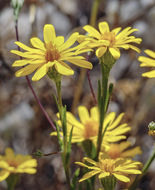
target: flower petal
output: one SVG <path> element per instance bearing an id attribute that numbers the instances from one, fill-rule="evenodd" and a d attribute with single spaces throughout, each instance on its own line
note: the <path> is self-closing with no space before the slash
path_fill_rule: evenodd
<path id="1" fill-rule="evenodd" d="M 102 178 L 109 176 L 111 174 L 108 172 L 104 172 L 99 175 L 99 179 Z"/>
<path id="2" fill-rule="evenodd" d="M 81 182 L 89 178 L 90 178 L 95 175 L 101 172 L 97 170 L 98 171 L 94 170 L 92 171 L 91 171 L 83 175 L 83 177 L 78 181 Z"/>
<path id="3" fill-rule="evenodd" d="M 4 180 L 9 176 L 10 172 L 9 172 L 6 170 L 1 170 L 0 173 L 0 182 Z"/>
<path id="4" fill-rule="evenodd" d="M 148 72 L 142 74 L 143 77 L 154 78 L 155 78 L 155 70 Z"/>
<path id="5" fill-rule="evenodd" d="M 34 47 L 38 49 L 40 49 L 44 51 L 46 50 L 44 44 L 39 38 L 35 37 L 34 37 L 30 39 L 30 41 L 33 47 Z"/>
<path id="6" fill-rule="evenodd" d="M 155 59 L 155 52 L 148 49 L 147 48 L 144 52 L 150 56 L 151 57 Z"/>
<path id="7" fill-rule="evenodd" d="M 100 22 L 99 25 L 99 29 L 102 34 L 106 33 L 104 32 L 109 32 L 110 30 L 109 31 L 109 26 L 107 22 Z"/>
<path id="8" fill-rule="evenodd" d="M 127 177 L 123 175 L 114 173 L 112 174 L 119 180 L 125 182 L 125 183 L 130 182 L 130 179 Z"/>
<path id="9" fill-rule="evenodd" d="M 80 33 L 76 32 L 72 34 L 65 43 L 60 46 L 59 49 L 60 52 L 65 50 L 66 49 L 67 49 L 73 45 L 76 41 L 79 34 Z"/>
<path id="10" fill-rule="evenodd" d="M 96 56 L 99 58 L 103 56 L 107 49 L 107 47 L 99 47 L 96 51 Z"/>
<path id="11" fill-rule="evenodd" d="M 34 65 L 29 65 L 17 71 L 16 71 L 15 75 L 17 76 L 15 77 L 20 77 L 28 75 L 35 71 L 40 65 L 41 64 L 38 64 Z"/>
<path id="12" fill-rule="evenodd" d="M 47 74 L 48 70 L 47 64 L 43 64 L 45 65 L 39 67 L 35 73 L 32 78 L 32 81 L 37 81 L 41 79 L 41 78 Z"/>
<path id="13" fill-rule="evenodd" d="M 91 118 L 94 120 L 99 121 L 99 114 L 98 107 L 92 107 L 90 111 Z"/>
<path id="14" fill-rule="evenodd" d="M 85 106 L 79 106 L 78 108 L 78 112 L 80 119 L 83 124 L 86 124 L 84 123 L 90 119 L 88 110 L 87 109 Z"/>
<path id="15" fill-rule="evenodd" d="M 72 63 L 73 64 L 78 66 L 81 67 L 89 69 L 92 69 L 93 66 L 92 65 L 89 61 L 84 60 L 80 60 L 72 58 L 68 58 L 70 59 L 67 59 L 67 61 Z"/>
<path id="16" fill-rule="evenodd" d="M 118 48 L 109 48 L 109 50 L 112 55 L 115 59 L 119 59 L 120 55 L 120 52 Z"/>
<path id="17" fill-rule="evenodd" d="M 94 38 L 100 39 L 101 35 L 95 28 L 89 25 L 87 25 L 82 28 L 89 33 L 89 36 L 96 37 Z"/>
<path id="18" fill-rule="evenodd" d="M 74 71 L 65 63 L 61 61 L 57 62 L 56 61 L 55 67 L 58 72 L 59 73 L 63 75 L 69 76 L 67 75 L 73 75 L 74 73 Z"/>
<path id="19" fill-rule="evenodd" d="M 55 30 L 54 26 L 50 24 L 46 24 L 44 27 L 44 33 L 43 31 L 44 35 L 44 40 L 46 44 L 51 43 L 49 42 L 54 42 L 56 38 Z"/>

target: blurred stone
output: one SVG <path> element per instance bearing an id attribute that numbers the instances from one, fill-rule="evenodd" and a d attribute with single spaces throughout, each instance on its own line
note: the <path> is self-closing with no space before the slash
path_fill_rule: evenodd
<path id="1" fill-rule="evenodd" d="M 27 103 L 23 102 L 11 111 L 6 116 L 0 120 L 0 131 L 3 131 L 13 126 L 24 127 L 24 123 L 28 121 L 26 120 L 31 120 L 33 118 L 34 114 L 34 113 L 31 107 Z"/>
<path id="2" fill-rule="evenodd" d="M 140 10 L 138 1 L 132 0 L 128 0 L 130 1 L 122 1 L 122 3 L 120 9 L 120 21 L 123 22 L 124 22 L 129 19 L 132 18 L 138 14 L 141 9 Z"/>

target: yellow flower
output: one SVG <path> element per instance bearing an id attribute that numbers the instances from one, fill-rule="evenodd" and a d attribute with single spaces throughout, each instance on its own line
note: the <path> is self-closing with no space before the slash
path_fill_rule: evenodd
<path id="1" fill-rule="evenodd" d="M 142 152 L 139 146 L 138 146 L 134 148 L 128 149 L 131 145 L 132 144 L 128 141 L 123 141 L 125 142 L 122 142 L 118 144 L 110 144 L 109 148 L 106 151 L 104 147 L 100 153 L 101 157 L 105 157 L 113 159 L 122 158 L 132 158 L 138 154 L 141 154 Z M 127 149 L 129 150 L 126 150 Z"/>
<path id="2" fill-rule="evenodd" d="M 126 183 L 130 181 L 130 178 L 127 176 L 130 174 L 141 174 L 141 172 L 142 171 L 138 170 L 138 165 L 142 163 L 139 162 L 126 159 L 115 159 L 117 160 L 111 159 L 100 159 L 100 157 L 98 162 L 97 162 L 85 156 L 84 161 L 86 161 L 89 163 L 88 165 L 81 162 L 74 162 L 77 164 L 83 167 L 85 167 L 91 170 L 91 171 L 85 174 L 84 175 L 79 181 L 80 182 L 81 182 L 93 176 L 98 174 L 98 177 L 99 179 L 104 178 L 109 176 L 113 176 L 117 179 L 123 182 L 127 182 Z"/>
<path id="3" fill-rule="evenodd" d="M 15 73 L 16 77 L 19 77 L 28 75 L 32 73 L 36 70 L 37 70 L 32 78 L 33 81 L 37 81 L 41 79 L 44 75 L 46 75 L 49 70 L 54 66 L 54 67 L 57 71 L 59 73 L 63 75 L 72 75 L 75 73 L 74 72 L 71 68 L 66 62 L 69 62 L 73 64 L 84 68 L 91 69 L 92 69 L 92 65 L 90 62 L 86 61 L 84 57 L 82 56 L 77 56 L 80 54 L 87 51 L 90 51 L 90 49 L 83 49 L 83 44 L 81 44 L 75 47 L 70 48 L 76 41 L 79 34 L 76 32 L 72 34 L 66 42 L 64 42 L 64 37 L 62 36 L 56 36 L 54 26 L 47 23 L 44 27 L 44 44 L 39 38 L 35 37 L 30 39 L 31 45 L 32 43 L 33 48 L 27 46 L 20 42 L 15 42 L 18 46 L 25 50 L 27 52 L 16 51 L 18 50 L 12 50 L 11 52 L 25 59 L 15 61 L 12 66 L 15 67 L 19 67 L 26 66 Z"/>
<path id="4" fill-rule="evenodd" d="M 73 143 L 81 142 L 88 139 L 91 140 L 96 144 L 97 136 L 98 136 L 99 122 L 99 115 L 98 108 L 93 106 L 90 110 L 90 114 L 85 106 L 79 106 L 78 108 L 78 112 L 80 120 L 79 122 L 72 114 L 73 113 L 67 112 L 66 116 L 67 122 L 67 128 L 68 138 L 73 125 L 72 142 Z M 114 112 L 110 112 L 112 113 L 107 114 L 104 121 L 103 128 L 103 132 L 108 123 L 109 125 L 103 139 L 103 145 L 105 146 L 109 146 L 109 143 L 116 142 L 120 140 L 124 139 L 127 137 L 123 134 L 127 132 L 131 129 L 126 123 L 122 124 L 119 124 L 124 114 L 120 114 L 116 119 L 116 115 Z M 52 135 L 56 135 L 56 131 L 50 134 Z M 58 122 L 61 127 L 61 124 L 60 119 Z"/>
<path id="5" fill-rule="evenodd" d="M 155 52 L 148 49 L 144 51 L 145 53 L 151 57 L 152 58 L 150 58 L 143 56 L 139 56 L 138 60 L 141 62 L 140 66 L 143 67 L 155 67 Z M 155 78 L 155 70 L 151 71 L 150 71 L 142 74 L 143 77 L 154 78 Z"/>
<path id="6" fill-rule="evenodd" d="M 116 59 L 118 59 L 120 56 L 120 52 L 119 48 L 130 49 L 130 48 L 138 52 L 139 54 L 140 50 L 140 49 L 129 43 L 135 43 L 140 44 L 142 40 L 140 39 L 142 38 L 137 38 L 134 36 L 130 36 L 130 34 L 138 30 L 139 29 L 134 29 L 130 27 L 128 27 L 121 31 L 121 27 L 116 28 L 111 31 L 110 32 L 109 26 L 107 22 L 100 22 L 98 26 L 99 26 L 99 31 L 96 30 L 96 29 L 89 25 L 87 25 L 83 27 L 86 32 L 88 32 L 88 36 L 82 36 L 84 35 L 79 36 L 79 42 L 85 41 L 89 41 L 89 42 L 88 46 L 92 48 L 97 48 L 96 52 L 96 56 L 99 58 L 103 56 L 107 50 L 109 50 L 112 56 Z"/>
<path id="7" fill-rule="evenodd" d="M 7 148 L 5 151 L 5 155 L 0 157 L 0 181 L 2 181 L 6 179 L 11 173 L 25 173 L 32 174 L 36 173 L 36 169 L 37 163 L 36 159 L 34 159 L 29 155 L 23 155 L 17 154 L 16 156 L 11 148 Z"/>

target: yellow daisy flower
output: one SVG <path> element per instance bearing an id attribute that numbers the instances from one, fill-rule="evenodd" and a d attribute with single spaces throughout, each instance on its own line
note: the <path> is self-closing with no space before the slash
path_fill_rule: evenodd
<path id="1" fill-rule="evenodd" d="M 139 29 L 134 29 L 130 27 L 128 27 L 121 31 L 121 27 L 116 28 L 111 31 L 110 32 L 109 26 L 107 22 L 100 22 L 98 26 L 99 27 L 99 31 L 97 30 L 93 27 L 89 25 L 87 25 L 83 27 L 86 32 L 88 32 L 88 36 L 86 36 L 80 35 L 78 39 L 79 39 L 80 42 L 85 41 L 89 41 L 89 42 L 88 46 L 92 48 L 97 48 L 96 52 L 96 56 L 99 58 L 103 56 L 108 49 L 109 51 L 114 58 L 117 59 L 120 57 L 120 52 L 119 48 L 130 49 L 130 48 L 140 53 L 140 49 L 129 43 L 135 43 L 140 44 L 142 40 L 140 39 L 142 38 L 137 38 L 134 36 L 130 36 L 130 34 L 138 30 Z"/>
<path id="2" fill-rule="evenodd" d="M 126 159 L 100 159 L 100 157 L 98 162 L 97 162 L 87 157 L 84 157 L 84 161 L 88 162 L 89 163 L 88 165 L 81 162 L 74 162 L 77 164 L 83 167 L 85 167 L 91 170 L 91 171 L 85 174 L 84 175 L 79 181 L 80 182 L 81 182 L 90 178 L 93 176 L 98 174 L 98 177 L 99 179 L 104 178 L 109 176 L 113 176 L 117 179 L 123 182 L 127 182 L 126 183 L 130 181 L 130 178 L 127 176 L 130 174 L 141 174 L 141 172 L 142 171 L 138 170 L 138 165 L 142 163 L 139 162 Z"/>
<path id="3" fill-rule="evenodd" d="M 25 173 L 32 174 L 36 173 L 36 169 L 37 163 L 36 159 L 34 159 L 29 155 L 25 155 L 17 154 L 16 156 L 11 148 L 7 148 L 5 151 L 5 155 L 0 157 L 0 181 L 2 181 L 6 179 L 10 174 L 15 173 Z"/>
<path id="4" fill-rule="evenodd" d="M 12 66 L 15 67 L 19 67 L 26 66 L 15 73 L 16 77 L 19 77 L 28 75 L 32 73 L 36 70 L 35 74 L 32 78 L 33 81 L 37 81 L 39 80 L 46 75 L 49 70 L 54 66 L 54 67 L 57 71 L 59 73 L 63 75 L 72 75 L 75 73 L 74 72 L 71 68 L 66 62 L 69 62 L 80 67 L 86 68 L 88 69 L 92 69 L 92 65 L 90 62 L 86 61 L 84 57 L 82 56 L 77 56 L 80 54 L 84 52 L 90 51 L 90 49 L 83 49 L 84 44 L 80 44 L 74 47 L 70 48 L 76 41 L 79 34 L 76 32 L 71 35 L 65 43 L 64 41 L 64 37 L 62 36 L 56 36 L 55 30 L 53 25 L 49 24 L 44 25 L 44 42 L 42 42 L 39 38 L 35 37 L 31 38 L 30 41 L 33 47 L 33 48 L 29 47 L 18 41 L 14 43 L 27 52 L 23 52 L 16 50 L 12 50 L 11 52 L 23 58 L 22 60 L 18 60 L 14 62 Z"/>
<path id="5" fill-rule="evenodd" d="M 147 48 L 144 52 L 149 56 L 150 56 L 150 58 L 143 56 L 139 56 L 138 60 L 141 62 L 140 66 L 143 67 L 155 67 L 155 51 L 152 51 L 148 49 Z M 151 71 L 150 71 L 142 74 L 143 77 L 154 78 L 155 78 L 155 70 Z"/>
<path id="6" fill-rule="evenodd" d="M 90 114 L 85 106 L 79 106 L 78 108 L 78 112 L 80 120 L 79 122 L 72 114 L 73 113 L 67 112 L 66 116 L 67 122 L 67 128 L 68 138 L 73 125 L 72 142 L 73 143 L 81 142 L 87 140 L 91 140 L 96 144 L 98 134 L 99 126 L 99 115 L 98 108 L 93 106 L 90 110 Z M 119 124 L 124 114 L 122 112 L 116 119 L 116 115 L 114 112 L 110 112 L 112 113 L 107 114 L 104 121 L 103 128 L 103 132 L 108 123 L 109 125 L 103 139 L 103 145 L 105 146 L 109 146 L 109 143 L 116 142 L 120 140 L 124 139 L 127 137 L 123 134 L 127 132 L 131 129 L 126 123 L 122 124 Z M 56 132 L 52 132 L 51 135 L 56 135 Z M 58 122 L 61 127 L 61 124 L 60 119 Z"/>
<path id="7" fill-rule="evenodd" d="M 128 149 L 131 145 L 132 144 L 128 141 L 123 141 L 125 142 L 122 142 L 118 144 L 110 144 L 109 149 L 108 147 L 108 151 L 107 149 L 106 151 L 104 147 L 100 153 L 101 157 L 112 158 L 110 159 L 125 158 L 132 158 L 138 154 L 141 154 L 142 152 L 139 146 L 138 146 L 134 148 Z"/>

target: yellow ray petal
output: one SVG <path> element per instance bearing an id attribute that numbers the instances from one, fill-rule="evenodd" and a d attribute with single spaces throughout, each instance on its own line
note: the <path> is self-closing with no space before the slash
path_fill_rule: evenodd
<path id="1" fill-rule="evenodd" d="M 101 172 L 99 171 L 94 171 L 96 170 L 92 171 L 91 171 L 83 175 L 83 177 L 78 181 L 81 182 L 99 173 Z"/>
<path id="2" fill-rule="evenodd" d="M 114 29 L 112 31 L 110 31 L 116 35 L 120 32 L 121 28 L 122 27 L 118 27 Z"/>
<path id="3" fill-rule="evenodd" d="M 70 58 L 68 59 L 67 60 L 67 61 L 72 63 L 73 64 L 84 68 L 91 69 L 93 68 L 91 67 L 93 67 L 91 63 L 85 60 L 80 60 L 76 59 L 78 60 Z"/>
<path id="4" fill-rule="evenodd" d="M 128 183 L 126 182 L 130 182 L 130 179 L 127 177 L 123 175 L 114 173 L 113 174 L 118 180 Z"/>
<path id="5" fill-rule="evenodd" d="M 36 64 L 37 65 L 29 65 L 15 72 L 17 73 L 15 73 L 16 77 L 18 77 L 25 76 L 30 74 L 36 70 L 40 65 Z"/>
<path id="6" fill-rule="evenodd" d="M 99 29 L 102 34 L 106 33 L 104 32 L 109 32 L 110 30 L 109 31 L 109 26 L 107 22 L 100 22 L 99 25 Z"/>
<path id="7" fill-rule="evenodd" d="M 86 124 L 84 123 L 90 119 L 88 111 L 86 107 L 84 106 L 79 106 L 78 108 L 78 112 L 80 119 L 83 124 Z"/>
<path id="8" fill-rule="evenodd" d="M 65 43 L 60 46 L 59 49 L 60 52 L 65 50 L 66 49 L 67 49 L 73 45 L 76 41 L 79 34 L 80 33 L 76 32 L 72 34 Z"/>
<path id="9" fill-rule="evenodd" d="M 57 47 L 61 46 L 64 42 L 64 37 L 63 36 L 60 36 L 56 37 L 55 43 Z"/>
<path id="10" fill-rule="evenodd" d="M 26 60 L 19 60 L 15 61 L 12 65 L 13 67 L 17 67 L 24 66 L 28 64 L 28 61 Z"/>
<path id="11" fill-rule="evenodd" d="M 30 41 L 33 47 L 40 49 L 44 51 L 46 51 L 44 44 L 39 38 L 35 37 L 34 37 L 30 39 Z"/>
<path id="12" fill-rule="evenodd" d="M 155 52 L 151 50 L 148 49 L 147 48 L 144 52 L 151 57 L 155 59 Z"/>
<path id="13" fill-rule="evenodd" d="M 98 121 L 99 121 L 99 112 L 97 107 L 93 107 L 92 109 L 91 107 L 90 114 L 92 119 Z"/>
<path id="14" fill-rule="evenodd" d="M 0 173 L 0 182 L 4 180 L 8 177 L 10 173 L 6 170 L 1 170 Z"/>
<path id="15" fill-rule="evenodd" d="M 118 48 L 109 48 L 109 50 L 112 55 L 115 59 L 119 59 L 120 55 L 120 52 Z"/>
<path id="16" fill-rule="evenodd" d="M 83 27 L 85 31 L 86 30 L 89 34 L 89 36 L 96 37 L 94 38 L 100 39 L 101 37 L 101 35 L 96 29 L 89 25 L 87 25 Z"/>
<path id="17" fill-rule="evenodd" d="M 99 47 L 96 51 L 96 56 L 99 58 L 103 56 L 107 49 L 107 47 Z"/>
<path id="18" fill-rule="evenodd" d="M 49 42 L 54 42 L 56 38 L 55 30 L 54 26 L 50 24 L 46 24 L 44 27 L 44 33 L 43 31 L 44 35 L 44 40 L 46 44 L 51 43 Z"/>
<path id="19" fill-rule="evenodd" d="M 99 176 L 99 179 L 102 178 L 109 176 L 111 174 L 108 172 L 103 172 L 105 173 L 101 173 Z"/>
<path id="20" fill-rule="evenodd" d="M 74 73 L 74 71 L 65 63 L 61 61 L 60 62 L 56 62 L 55 67 L 58 72 L 59 73 L 63 75 L 69 76 L 67 75 L 73 75 Z"/>
<path id="21" fill-rule="evenodd" d="M 41 79 L 41 78 L 47 74 L 48 70 L 47 64 L 43 64 L 45 65 L 39 67 L 35 73 L 32 78 L 32 81 L 37 81 Z"/>
<path id="22" fill-rule="evenodd" d="M 148 72 L 142 74 L 143 77 L 154 78 L 155 78 L 155 70 Z"/>
<path id="23" fill-rule="evenodd" d="M 67 122 L 74 126 L 75 127 L 82 129 L 84 129 L 84 126 L 76 119 L 72 113 L 68 112 L 66 114 L 67 118 L 66 116 L 67 120 Z"/>

